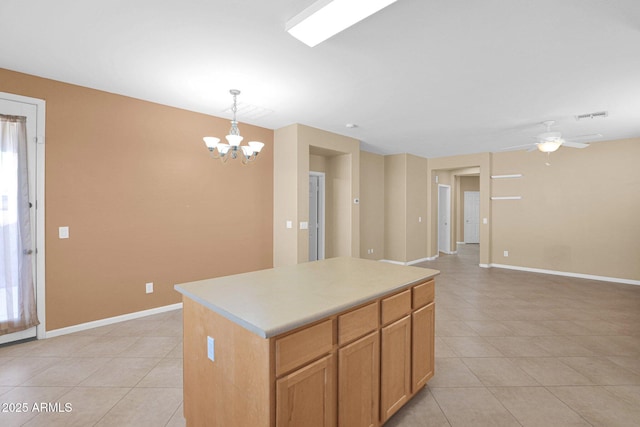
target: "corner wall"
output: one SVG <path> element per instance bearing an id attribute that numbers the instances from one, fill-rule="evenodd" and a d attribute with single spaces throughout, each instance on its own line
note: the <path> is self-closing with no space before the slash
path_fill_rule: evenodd
<path id="1" fill-rule="evenodd" d="M 327 223 L 327 239 L 331 238 L 331 246 L 327 248 L 331 256 L 347 256 L 360 257 L 360 207 L 352 201 L 359 197 L 360 177 L 360 153 L 358 140 L 307 126 L 298 124 L 294 124 L 275 131 L 274 156 L 274 187 L 273 191 L 274 205 L 273 229 L 274 237 L 273 258 L 275 266 L 295 264 L 308 261 L 308 230 L 300 228 L 300 222 L 309 222 L 309 179 L 310 161 L 319 162 L 309 154 L 312 148 L 329 154 L 331 158 L 326 161 L 326 168 L 333 182 L 326 182 L 326 186 L 331 188 L 333 200 L 327 202 L 327 206 L 331 205 L 331 212 L 326 213 Z M 292 229 L 286 229 L 286 221 L 292 221 Z"/>
<path id="2" fill-rule="evenodd" d="M 361 161 L 360 168 L 360 237 L 360 253 L 362 258 L 369 259 L 385 259 L 385 156 L 361 151 L 360 156 Z M 367 252 L 373 249 L 373 253 Z"/>

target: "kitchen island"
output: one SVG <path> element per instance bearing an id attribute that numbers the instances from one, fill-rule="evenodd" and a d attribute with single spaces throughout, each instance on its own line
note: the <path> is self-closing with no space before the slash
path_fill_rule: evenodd
<path id="1" fill-rule="evenodd" d="M 175 289 L 183 295 L 184 335 L 184 413 L 188 426 L 304 426 L 380 426 L 433 377 L 434 323 L 434 278 L 439 271 L 343 257 L 176 285 Z"/>

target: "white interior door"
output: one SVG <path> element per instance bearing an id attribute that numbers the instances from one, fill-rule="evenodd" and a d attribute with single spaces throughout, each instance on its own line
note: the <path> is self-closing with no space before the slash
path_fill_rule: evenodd
<path id="1" fill-rule="evenodd" d="M 451 230 L 451 203 L 450 205 L 451 197 L 451 186 L 439 184 L 438 189 L 438 252 L 451 253 L 451 246 L 450 242 Z"/>
<path id="2" fill-rule="evenodd" d="M 323 173 L 314 172 L 310 172 L 309 179 L 309 261 L 324 259 L 325 252 L 324 247 L 324 183 L 325 177 Z"/>
<path id="3" fill-rule="evenodd" d="M 14 95 L 0 93 L 0 114 L 20 116 L 27 117 L 27 142 L 28 152 L 27 152 L 29 179 L 29 199 L 32 205 L 30 222 L 31 226 L 31 233 L 33 244 L 32 253 L 28 257 L 32 263 L 34 283 L 34 293 L 36 297 L 36 305 L 43 304 L 42 300 L 37 284 L 38 280 L 37 261 L 39 242 L 42 232 L 36 228 L 40 220 L 36 214 L 36 210 L 39 178 L 37 175 L 38 167 L 38 152 L 36 140 L 38 133 L 38 105 L 30 102 L 23 102 L 16 100 L 21 98 Z M 37 336 L 38 327 L 33 327 L 26 330 L 0 336 L 0 344 L 34 337 Z M 43 312 L 38 309 L 38 315 L 42 323 Z M 4 307 L 0 307 L 0 316 L 7 311 Z M 4 304 L 4 298 L 0 300 L 0 304 Z"/>
<path id="4" fill-rule="evenodd" d="M 479 210 L 480 196 L 480 191 L 464 191 L 464 239 L 465 243 L 479 243 L 479 234 L 480 214 Z"/>

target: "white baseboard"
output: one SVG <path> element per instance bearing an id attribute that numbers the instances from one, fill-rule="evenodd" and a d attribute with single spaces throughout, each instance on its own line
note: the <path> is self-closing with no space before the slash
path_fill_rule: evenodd
<path id="1" fill-rule="evenodd" d="M 492 266 L 489 264 L 479 264 L 479 267 L 484 268 L 489 268 Z"/>
<path id="2" fill-rule="evenodd" d="M 436 256 L 419 259 L 407 262 L 396 261 L 392 260 L 382 259 L 379 261 L 399 265 L 407 266 L 416 264 L 427 261 L 432 261 L 439 257 L 438 256 L 437 254 Z"/>
<path id="3" fill-rule="evenodd" d="M 467 243 L 465 242 L 456 242 L 457 245 L 464 245 Z"/>
<path id="4" fill-rule="evenodd" d="M 412 265 L 427 261 L 432 261 L 439 257 L 436 255 L 437 256 L 423 258 L 421 259 L 411 261 L 406 263 L 406 265 Z"/>
<path id="5" fill-rule="evenodd" d="M 384 262 L 399 265 L 406 265 L 406 263 L 398 261 L 383 259 L 381 259 L 380 262 Z"/>
<path id="6" fill-rule="evenodd" d="M 534 268 L 516 266 L 500 264 L 495 264 L 491 263 L 486 267 L 492 267 L 523 271 L 555 275 L 593 280 L 611 282 L 635 285 L 640 285 L 640 280 L 625 279 L 619 278 L 578 273 L 567 272 Z M 482 263 L 480 266 L 483 267 Z"/>
<path id="7" fill-rule="evenodd" d="M 82 331 L 98 327 L 135 319 L 170 311 L 177 310 L 182 308 L 182 303 L 178 303 L 169 305 L 127 314 L 98 320 L 49 331 L 46 331 L 44 338 L 50 338 L 54 337 Z"/>

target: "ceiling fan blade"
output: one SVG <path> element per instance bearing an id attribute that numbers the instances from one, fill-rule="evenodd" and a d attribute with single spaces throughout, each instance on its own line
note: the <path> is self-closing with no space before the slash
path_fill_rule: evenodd
<path id="1" fill-rule="evenodd" d="M 526 148 L 530 148 L 533 146 L 534 150 L 536 146 L 536 144 L 534 143 L 528 143 L 530 144 L 525 144 L 513 146 L 505 147 L 500 149 L 499 151 L 509 151 L 522 150 Z"/>
<path id="2" fill-rule="evenodd" d="M 577 142 L 570 141 L 566 141 L 561 145 L 573 148 L 587 148 L 589 145 L 590 144 Z"/>
<path id="3" fill-rule="evenodd" d="M 575 142 L 589 140 L 593 140 L 598 139 L 603 137 L 603 135 L 599 133 L 594 133 L 596 134 L 588 134 L 570 137 L 570 140 Z"/>

